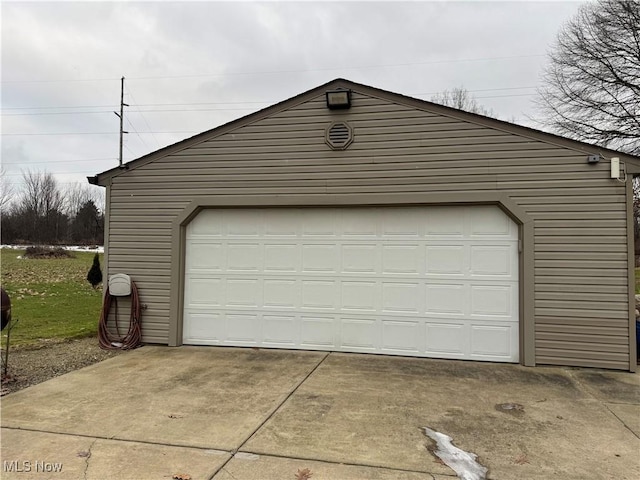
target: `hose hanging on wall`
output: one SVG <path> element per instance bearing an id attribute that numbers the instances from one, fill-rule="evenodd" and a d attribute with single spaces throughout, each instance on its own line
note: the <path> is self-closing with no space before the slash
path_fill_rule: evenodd
<path id="1" fill-rule="evenodd" d="M 137 348 L 141 343 L 141 329 L 140 325 L 141 307 L 137 286 L 127 275 L 118 274 L 111 277 L 105 293 L 104 302 L 99 322 L 98 335 L 100 349 L 113 350 L 120 349 L 125 350 Z M 131 310 L 128 330 L 125 336 L 121 336 L 118 323 L 117 296 L 131 296 Z M 114 305 L 115 328 L 117 336 L 110 333 L 107 327 L 107 323 L 112 304 Z M 122 291 L 122 284 L 118 284 L 117 280 L 123 281 L 127 283 L 126 288 L 130 287 L 130 290 Z"/>

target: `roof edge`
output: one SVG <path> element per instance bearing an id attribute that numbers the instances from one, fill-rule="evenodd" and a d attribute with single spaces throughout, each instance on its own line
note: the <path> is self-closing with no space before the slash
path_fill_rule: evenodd
<path id="1" fill-rule="evenodd" d="M 246 125 L 304 102 L 311 98 L 324 93 L 325 89 L 341 87 L 354 89 L 359 93 L 399 103 L 411 107 L 429 111 L 518 135 L 586 153 L 598 153 L 605 157 L 617 156 L 635 164 L 636 169 L 640 170 L 640 157 L 630 154 L 550 133 L 498 119 L 457 109 L 428 101 L 355 82 L 342 78 L 338 78 L 257 111 L 172 144 L 125 163 L 122 168 L 118 166 L 88 178 L 89 183 L 104 186 L 114 177 L 168 155 L 216 137 L 236 128 Z"/>
<path id="2" fill-rule="evenodd" d="M 98 185 L 105 186 L 110 179 L 126 171 L 137 168 L 152 161 L 219 136 L 232 130 L 259 120 L 304 102 L 324 92 L 327 88 L 348 87 L 355 83 L 342 78 L 337 78 L 294 96 L 266 107 L 257 111 L 182 140 L 127 162 L 121 167 L 117 166 L 88 178 L 95 178 Z"/>
<path id="3" fill-rule="evenodd" d="M 635 155 L 570 138 L 537 129 L 482 115 L 466 111 L 405 95 L 345 80 L 352 87 L 358 88 L 359 92 L 386 99 L 392 96 L 394 100 L 411 107 L 416 108 L 427 109 L 433 112 L 475 123 L 492 128 L 527 137 L 536 140 L 582 151 L 588 151 L 592 153 L 600 152 L 605 153 L 609 156 L 616 156 L 636 162 L 640 165 L 640 156 Z"/>

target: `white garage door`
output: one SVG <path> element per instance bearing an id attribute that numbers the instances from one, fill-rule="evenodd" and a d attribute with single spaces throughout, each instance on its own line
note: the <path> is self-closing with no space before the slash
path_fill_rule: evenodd
<path id="1" fill-rule="evenodd" d="M 245 346 L 358 352 L 510 362 L 518 362 L 518 228 L 497 206 L 461 207 L 302 208 L 222 209 L 204 210 L 187 226 L 183 339 L 184 344 Z"/>

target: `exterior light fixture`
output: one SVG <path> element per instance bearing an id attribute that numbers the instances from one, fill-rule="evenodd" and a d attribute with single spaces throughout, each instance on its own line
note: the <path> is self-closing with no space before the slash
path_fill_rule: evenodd
<path id="1" fill-rule="evenodd" d="M 346 109 L 350 108 L 351 104 L 351 90 L 345 89 L 337 89 L 339 90 L 326 91 L 326 104 L 329 109 Z"/>

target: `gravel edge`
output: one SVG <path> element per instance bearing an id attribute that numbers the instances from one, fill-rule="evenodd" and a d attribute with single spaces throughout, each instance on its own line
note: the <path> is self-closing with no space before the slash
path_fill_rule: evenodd
<path id="1" fill-rule="evenodd" d="M 88 366 L 118 355 L 124 352 L 118 350 L 108 351 L 100 349 L 97 337 L 86 337 L 81 339 L 61 340 L 48 340 L 34 346 L 10 347 L 9 356 L 7 378 L 3 380 L 0 392 L 0 396 L 4 396 L 69 372 Z"/>

